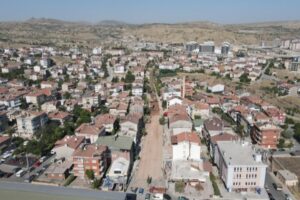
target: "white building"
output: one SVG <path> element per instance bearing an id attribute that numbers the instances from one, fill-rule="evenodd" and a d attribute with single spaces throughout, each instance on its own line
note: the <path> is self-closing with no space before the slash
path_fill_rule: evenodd
<path id="1" fill-rule="evenodd" d="M 102 48 L 100 47 L 95 47 L 97 48 L 93 48 L 92 53 L 92 54 L 96 55 L 100 55 L 102 52 Z"/>
<path id="2" fill-rule="evenodd" d="M 254 147 L 246 142 L 234 141 L 217 141 L 217 147 L 215 151 L 214 160 L 219 170 L 220 176 L 229 192 L 234 191 L 254 191 L 259 188 L 263 188 L 264 187 L 266 172 L 267 165 L 262 162 L 262 155 L 258 152 L 256 152 Z"/>
<path id="3" fill-rule="evenodd" d="M 184 133 L 177 134 L 179 135 L 172 136 L 171 140 L 172 144 L 173 156 L 173 160 L 186 160 L 201 161 L 200 155 L 201 155 L 200 139 L 198 135 L 195 133 L 182 132 Z"/>
<path id="4" fill-rule="evenodd" d="M 48 120 L 46 113 L 42 112 L 26 112 L 16 118 L 17 122 L 17 133 L 22 137 L 30 137 L 46 124 Z"/>

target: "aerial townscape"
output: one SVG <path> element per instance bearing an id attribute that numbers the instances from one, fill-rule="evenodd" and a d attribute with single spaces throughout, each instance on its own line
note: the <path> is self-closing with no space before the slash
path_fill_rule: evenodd
<path id="1" fill-rule="evenodd" d="M 87 200 L 196 200 L 200 199 L 253 200 L 300 200 L 300 23 L 296 21 L 222 25 L 211 22 L 132 24 L 115 21 L 105 21 L 95 24 L 65 21 L 46 18 L 32 18 L 23 22 L 10 21 L 0 22 L 0 199 Z"/>

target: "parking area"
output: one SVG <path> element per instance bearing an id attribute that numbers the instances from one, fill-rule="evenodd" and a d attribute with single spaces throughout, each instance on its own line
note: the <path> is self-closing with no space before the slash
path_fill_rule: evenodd
<path id="1" fill-rule="evenodd" d="M 0 174 L 1 179 L 0 180 L 2 179 L 6 181 L 17 182 L 30 182 L 34 181 L 39 178 L 51 163 L 53 159 L 53 156 L 45 156 L 41 158 L 37 157 L 38 156 L 23 154 L 16 156 L 13 155 L 14 149 L 10 148 L 9 148 L 1 155 Z"/>

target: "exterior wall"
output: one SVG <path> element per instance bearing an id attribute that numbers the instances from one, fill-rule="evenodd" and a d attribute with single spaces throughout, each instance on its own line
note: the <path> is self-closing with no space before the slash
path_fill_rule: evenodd
<path id="1" fill-rule="evenodd" d="M 280 135 L 280 132 L 275 130 L 260 130 L 254 127 L 252 135 L 252 139 L 259 145 L 265 148 L 272 149 L 276 149 L 277 147 L 278 140 Z"/>
<path id="2" fill-rule="evenodd" d="M 95 177 L 102 178 L 107 167 L 106 162 L 102 154 L 101 157 L 93 157 L 95 158 L 89 157 L 74 157 L 73 160 L 74 165 L 73 172 L 74 170 L 74 175 L 78 177 L 83 178 L 85 177 L 85 171 L 91 169 L 89 170 L 93 170 L 94 172 Z"/>
<path id="3" fill-rule="evenodd" d="M 173 160 L 201 160 L 200 156 L 201 154 L 201 148 L 200 146 L 195 144 L 191 144 L 188 142 L 182 142 L 180 143 L 172 146 L 173 150 Z"/>
<path id="4" fill-rule="evenodd" d="M 241 165 L 228 165 L 226 164 L 222 155 L 218 147 L 215 152 L 214 160 L 218 167 L 221 179 L 223 180 L 225 184 L 228 191 L 249 191 L 254 190 L 257 188 L 262 188 L 264 187 L 266 171 L 266 166 L 262 165 L 247 165 L 249 166 Z"/>
<path id="5" fill-rule="evenodd" d="M 30 137 L 38 130 L 43 127 L 48 120 L 48 119 L 46 115 L 41 115 L 43 116 L 31 117 L 18 117 L 17 119 L 17 123 L 18 133 L 22 134 L 22 136 L 29 137 Z"/>

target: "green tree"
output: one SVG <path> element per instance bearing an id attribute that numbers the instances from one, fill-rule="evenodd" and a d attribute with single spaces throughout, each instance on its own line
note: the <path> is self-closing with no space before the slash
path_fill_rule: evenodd
<path id="1" fill-rule="evenodd" d="M 133 72 L 129 71 L 126 73 L 125 79 L 125 83 L 131 83 L 135 81 L 135 76 L 131 73 Z"/>
<path id="2" fill-rule="evenodd" d="M 63 98 L 66 99 L 70 99 L 71 98 L 71 94 L 69 92 L 65 92 L 63 95 Z"/>
<path id="3" fill-rule="evenodd" d="M 243 73 L 240 77 L 241 78 L 239 78 L 241 83 L 249 83 L 252 81 L 250 80 L 252 79 L 248 78 L 248 74 L 247 73 Z"/>
<path id="4" fill-rule="evenodd" d="M 285 130 L 282 132 L 282 136 L 287 139 L 288 139 L 292 138 L 294 134 L 293 130 L 289 129 Z"/>
<path id="5" fill-rule="evenodd" d="M 165 119 L 163 115 L 162 117 L 159 118 L 159 123 L 162 125 L 166 124 L 165 123 Z"/>
<path id="6" fill-rule="evenodd" d="M 88 168 L 85 172 L 85 175 L 89 178 L 87 179 L 94 180 L 95 177 L 94 172 L 93 170 L 89 169 Z"/>

